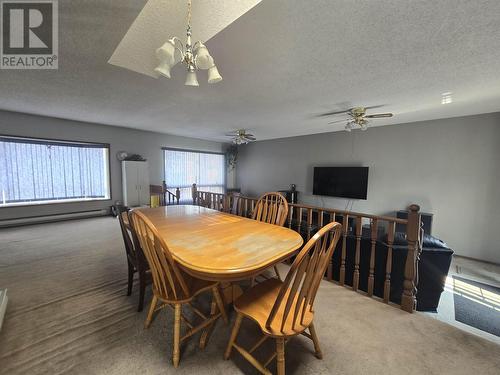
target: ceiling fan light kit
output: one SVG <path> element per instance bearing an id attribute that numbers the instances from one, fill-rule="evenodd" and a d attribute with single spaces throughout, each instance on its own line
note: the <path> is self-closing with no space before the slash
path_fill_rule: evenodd
<path id="1" fill-rule="evenodd" d="M 221 81 L 222 77 L 219 73 L 214 61 L 207 48 L 201 41 L 196 41 L 193 46 L 191 39 L 191 9 L 192 7 L 191 0 L 188 0 L 187 29 L 187 36 L 185 46 L 177 36 L 171 38 L 156 50 L 156 56 L 159 61 L 159 65 L 154 70 L 156 74 L 171 79 L 171 70 L 173 66 L 180 62 L 186 65 L 187 69 L 187 75 L 185 83 L 186 86 L 199 86 L 196 70 L 208 70 L 208 84 L 216 83 Z"/>
<path id="2" fill-rule="evenodd" d="M 366 113 L 366 109 L 377 108 L 381 106 L 373 106 L 371 107 L 354 107 L 344 111 L 329 112 L 318 115 L 320 117 L 335 115 L 340 114 L 346 114 L 350 117 L 347 121 L 345 128 L 346 132 L 351 132 L 354 128 L 354 126 L 359 126 L 361 130 L 365 131 L 368 127 L 369 119 L 384 118 L 388 118 L 394 115 L 391 113 L 384 113 L 368 115 Z M 339 120 L 328 123 L 332 124 L 345 121 L 343 120 Z"/>
<path id="3" fill-rule="evenodd" d="M 245 129 L 240 129 L 236 131 L 231 133 L 226 134 L 226 136 L 231 137 L 232 137 L 232 142 L 236 145 L 248 144 L 248 143 L 256 141 L 256 137 L 253 134 L 247 133 Z"/>

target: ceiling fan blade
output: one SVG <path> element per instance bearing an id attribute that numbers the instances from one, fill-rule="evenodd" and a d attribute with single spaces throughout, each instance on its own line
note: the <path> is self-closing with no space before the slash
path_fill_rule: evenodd
<path id="1" fill-rule="evenodd" d="M 379 114 L 376 114 L 363 116 L 366 118 L 386 118 L 393 117 L 393 114 L 391 113 L 383 113 Z"/>
<path id="2" fill-rule="evenodd" d="M 246 135 L 241 138 L 243 138 L 251 141 L 255 141 L 256 139 L 256 137 L 252 135 L 253 136 Z"/>
<path id="3" fill-rule="evenodd" d="M 363 107 L 367 110 L 370 109 L 374 109 L 383 107 L 386 105 L 376 105 L 374 106 Z"/>
<path id="4" fill-rule="evenodd" d="M 343 122 L 347 122 L 350 120 L 346 119 L 341 119 L 343 120 L 332 121 L 334 122 L 330 122 L 327 124 L 334 124 Z"/>
<path id="5" fill-rule="evenodd" d="M 350 109 L 346 109 L 348 110 L 337 111 L 325 113 L 316 115 L 316 117 L 322 117 L 329 116 L 337 114 L 347 113 L 351 110 Z"/>

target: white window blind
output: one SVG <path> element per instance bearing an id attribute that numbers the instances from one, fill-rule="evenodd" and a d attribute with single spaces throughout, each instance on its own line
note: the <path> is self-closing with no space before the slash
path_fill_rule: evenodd
<path id="1" fill-rule="evenodd" d="M 109 146 L 101 144 L 71 142 L 0 136 L 0 206 L 90 200 L 110 198 L 109 170 Z"/>
<path id="2" fill-rule="evenodd" d="M 180 201 L 184 203 L 192 203 L 191 188 L 193 183 L 197 184 L 198 190 L 220 193 L 224 193 L 225 189 L 225 158 L 224 154 L 198 152 L 170 149 L 164 149 L 165 169 L 165 179 L 168 189 L 174 189 L 179 188 L 181 193 Z"/>

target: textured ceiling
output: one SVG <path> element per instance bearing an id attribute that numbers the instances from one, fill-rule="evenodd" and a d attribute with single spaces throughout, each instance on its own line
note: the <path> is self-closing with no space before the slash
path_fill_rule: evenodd
<path id="1" fill-rule="evenodd" d="M 224 132 L 247 127 L 260 139 L 342 130 L 343 124 L 327 125 L 328 119 L 315 118 L 313 114 L 358 105 L 386 105 L 380 110 L 395 112 L 394 118 L 374 121 L 373 126 L 500 111 L 500 0 L 308 0 L 264 0 L 206 42 L 225 80 L 215 85 L 208 85 L 200 75 L 200 88 L 184 87 L 185 72 L 181 65 L 175 66 L 171 80 L 157 79 L 106 63 L 147 2 L 140 0 L 59 0 L 60 44 L 59 71 L 0 71 L 0 109 L 10 110 L 163 132 L 209 139 L 224 139 Z M 441 93 L 452 91 L 454 103 L 441 105 Z"/>

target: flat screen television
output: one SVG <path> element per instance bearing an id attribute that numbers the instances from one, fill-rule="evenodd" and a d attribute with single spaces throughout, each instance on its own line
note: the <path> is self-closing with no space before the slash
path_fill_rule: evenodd
<path id="1" fill-rule="evenodd" d="M 314 167 L 313 195 L 329 196 L 356 199 L 360 199 L 367 200 L 368 171 L 369 167 Z"/>

